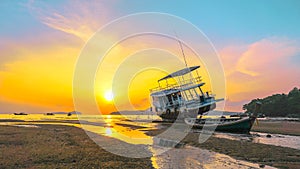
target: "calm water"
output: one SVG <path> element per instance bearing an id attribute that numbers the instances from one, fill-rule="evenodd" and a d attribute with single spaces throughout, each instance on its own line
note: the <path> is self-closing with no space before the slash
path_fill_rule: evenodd
<path id="1" fill-rule="evenodd" d="M 7 119 L 22 120 L 25 122 L 0 122 L 0 125 L 12 125 L 20 127 L 38 127 L 34 124 L 52 124 L 73 126 L 83 128 L 88 131 L 104 136 L 108 136 L 127 143 L 132 144 L 145 145 L 153 155 L 151 159 L 154 167 L 157 168 L 247 168 L 251 167 L 258 168 L 258 164 L 251 163 L 234 159 L 226 155 L 212 152 L 193 147 L 185 146 L 179 148 L 175 148 L 157 146 L 153 137 L 146 135 L 145 130 L 161 128 L 166 127 L 162 124 L 156 123 L 151 123 L 151 121 L 160 119 L 156 116 L 140 115 L 123 116 L 119 115 L 83 115 L 79 116 L 81 124 L 78 123 L 78 119 L 76 115 L 71 116 L 61 115 L 48 116 L 40 114 L 21 116 L 0 114 L 0 119 Z M 214 137 L 236 140 L 244 140 L 262 144 L 267 144 L 292 148 L 296 149 L 300 149 L 300 136 L 293 136 L 273 134 L 271 138 L 267 138 L 265 133 L 251 133 L 251 135 L 234 134 L 224 133 L 214 133 Z M 166 151 L 164 154 L 160 153 Z M 167 148 L 168 151 L 164 150 Z M 272 167 L 266 166 L 268 168 Z"/>
<path id="2" fill-rule="evenodd" d="M 243 134 L 223 133 L 215 132 L 214 135 L 214 137 L 230 139 L 231 140 L 247 141 L 255 143 L 266 144 L 278 146 L 287 147 L 300 150 L 300 136 L 294 136 L 278 134 L 272 134 L 257 132 L 250 132 L 250 135 Z M 271 135 L 271 137 L 267 137 L 267 135 Z"/>

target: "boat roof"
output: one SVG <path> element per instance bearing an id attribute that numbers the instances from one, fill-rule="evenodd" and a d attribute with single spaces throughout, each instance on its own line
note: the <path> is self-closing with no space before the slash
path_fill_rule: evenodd
<path id="1" fill-rule="evenodd" d="M 199 66 L 191 66 L 193 67 L 188 67 L 175 72 L 168 75 L 158 80 L 158 82 L 164 80 L 175 77 L 184 75 L 191 72 L 192 71 L 196 70 L 197 69 L 201 67 Z"/>
<path id="2" fill-rule="evenodd" d="M 185 87 L 184 87 L 181 89 L 182 91 L 191 89 L 203 86 L 205 83 L 200 83 L 198 84 L 192 85 Z"/>
<path id="3" fill-rule="evenodd" d="M 177 89 L 166 89 L 168 90 L 164 90 L 156 92 L 151 94 L 151 96 L 158 96 L 156 97 L 168 95 L 174 93 L 179 92 L 179 90 Z"/>

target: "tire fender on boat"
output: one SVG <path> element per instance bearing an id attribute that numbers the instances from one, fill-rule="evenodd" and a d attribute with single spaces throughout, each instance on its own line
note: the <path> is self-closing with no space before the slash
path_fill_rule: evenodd
<path id="1" fill-rule="evenodd" d="M 167 109 L 166 112 L 167 115 L 170 115 L 170 111 L 171 113 L 170 109 Z"/>

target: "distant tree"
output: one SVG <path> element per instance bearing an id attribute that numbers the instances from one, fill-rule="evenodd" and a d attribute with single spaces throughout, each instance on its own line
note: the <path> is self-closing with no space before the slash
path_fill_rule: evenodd
<path id="1" fill-rule="evenodd" d="M 300 108 L 300 91 L 299 89 L 295 87 L 294 89 L 289 92 L 288 97 L 288 105 L 289 109 L 287 113 L 289 114 L 287 115 L 293 116 L 297 116 L 297 113 L 299 117 L 300 115 L 299 116 Z"/>
<path id="2" fill-rule="evenodd" d="M 253 113 L 255 108 L 255 104 L 258 100 L 262 103 L 261 112 L 257 113 L 262 113 L 268 116 L 275 117 L 300 117 L 300 90 L 296 86 L 295 88 L 291 90 L 288 94 L 275 94 L 262 99 L 258 98 L 250 101 L 250 103 L 243 105 L 243 109 L 248 113 Z"/>

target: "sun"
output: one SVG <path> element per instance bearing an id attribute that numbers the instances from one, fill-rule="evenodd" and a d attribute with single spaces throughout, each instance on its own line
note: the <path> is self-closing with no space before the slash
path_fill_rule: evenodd
<path id="1" fill-rule="evenodd" d="M 105 100 L 108 101 L 112 101 L 114 98 L 114 96 L 112 91 L 106 91 L 104 95 Z"/>

